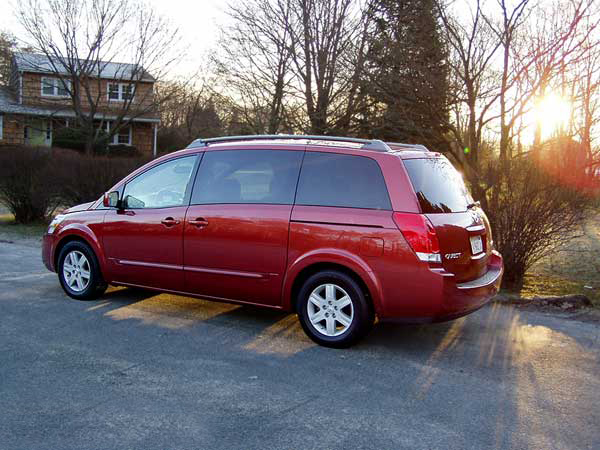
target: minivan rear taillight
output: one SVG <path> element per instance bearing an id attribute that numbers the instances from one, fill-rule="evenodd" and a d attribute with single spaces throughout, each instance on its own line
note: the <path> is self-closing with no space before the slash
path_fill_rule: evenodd
<path id="1" fill-rule="evenodd" d="M 417 256 L 422 261 L 432 263 L 441 263 L 440 249 L 438 239 L 434 228 L 430 221 L 425 216 L 421 214 L 393 212 L 393 220 Z"/>

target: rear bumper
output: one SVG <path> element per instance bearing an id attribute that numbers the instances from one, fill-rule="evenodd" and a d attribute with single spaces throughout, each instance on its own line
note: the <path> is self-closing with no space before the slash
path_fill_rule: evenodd
<path id="1" fill-rule="evenodd" d="M 385 315 L 380 320 L 407 323 L 422 323 L 441 322 L 458 318 L 478 310 L 492 299 L 499 292 L 503 274 L 503 262 L 501 254 L 494 251 L 490 257 L 486 273 L 477 279 L 459 284 L 455 280 L 454 275 L 441 269 L 432 269 L 423 281 L 425 296 L 419 299 L 423 309 L 423 314 L 415 313 L 415 308 L 408 314 L 399 314 L 401 307 L 395 314 Z"/>
<path id="2" fill-rule="evenodd" d="M 441 314 L 436 317 L 436 321 L 450 320 L 470 313 L 480 308 L 490 301 L 498 292 L 500 288 L 504 269 L 501 255 L 494 251 L 490 258 L 488 266 L 488 271 L 482 276 L 472 281 L 461 283 L 456 283 L 452 276 L 447 278 L 444 288 L 444 299 L 441 305 Z"/>

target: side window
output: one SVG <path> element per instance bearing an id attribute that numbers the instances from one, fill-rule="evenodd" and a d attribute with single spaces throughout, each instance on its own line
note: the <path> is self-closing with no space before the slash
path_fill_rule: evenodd
<path id="1" fill-rule="evenodd" d="M 138 176 L 126 184 L 123 195 L 123 199 L 127 208 L 137 209 L 144 208 L 159 208 L 180 206 L 184 205 L 186 190 L 193 171 L 196 155 L 176 159 L 166 162 L 154 167 Z"/>
<path id="2" fill-rule="evenodd" d="M 200 166 L 192 195 L 192 204 L 252 203 L 257 204 L 293 204 L 297 180 L 303 153 L 302 151 L 266 150 L 224 150 L 206 152 Z"/>
<path id="3" fill-rule="evenodd" d="M 331 153 L 315 152 L 307 152 L 303 164 L 299 182 L 296 204 L 301 205 L 345 207 L 356 208 L 391 210 L 390 200 L 382 173 L 376 160 L 366 157 Z"/>

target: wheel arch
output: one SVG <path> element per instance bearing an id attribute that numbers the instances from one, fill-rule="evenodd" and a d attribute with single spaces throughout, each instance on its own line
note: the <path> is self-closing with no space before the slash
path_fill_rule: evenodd
<path id="1" fill-rule="evenodd" d="M 58 259 L 61 251 L 69 242 L 78 241 L 88 245 L 94 253 L 99 265 L 100 272 L 104 275 L 104 255 L 98 241 L 91 231 L 77 227 L 69 227 L 60 231 L 52 258 L 55 267 L 58 271 Z"/>
<path id="2" fill-rule="evenodd" d="M 328 270 L 335 270 L 344 273 L 352 278 L 361 288 L 369 303 L 373 308 L 376 313 L 380 310 L 381 292 L 379 284 L 372 271 L 366 270 L 361 264 L 346 258 L 335 258 L 319 259 L 311 257 L 295 264 L 288 271 L 284 284 L 283 307 L 288 310 L 292 311 L 296 311 L 297 296 L 303 284 L 310 276 L 321 271 Z"/>

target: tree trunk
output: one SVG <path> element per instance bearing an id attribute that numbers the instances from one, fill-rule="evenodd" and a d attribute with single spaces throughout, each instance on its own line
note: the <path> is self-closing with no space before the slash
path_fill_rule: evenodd
<path id="1" fill-rule="evenodd" d="M 507 125 L 506 114 L 506 97 L 508 74 L 509 55 L 510 47 L 510 41 L 509 37 L 506 33 L 504 39 L 503 68 L 501 84 L 500 101 L 500 162 L 505 168 L 509 157 L 508 153 L 509 149 L 509 128 Z"/>

